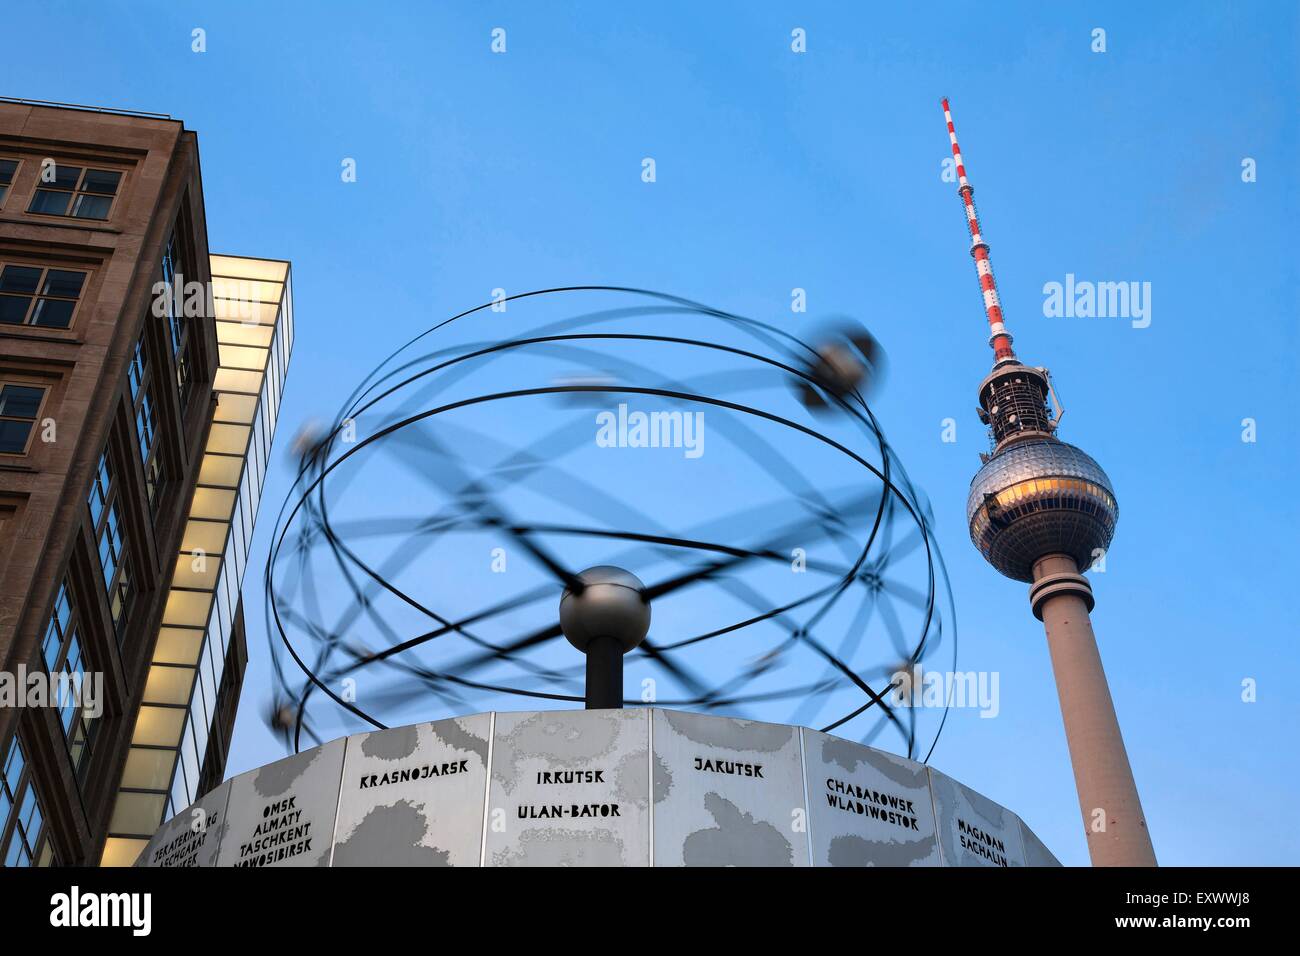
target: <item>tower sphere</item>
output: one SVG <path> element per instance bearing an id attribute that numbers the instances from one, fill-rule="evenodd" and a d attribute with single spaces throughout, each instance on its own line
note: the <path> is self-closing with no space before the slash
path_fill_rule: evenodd
<path id="1" fill-rule="evenodd" d="M 645 586 L 636 576 L 619 567 L 603 565 L 591 567 L 575 576 L 585 585 L 579 593 L 565 587 L 560 604 L 560 624 L 565 636 L 573 646 L 585 653 L 591 641 L 599 637 L 612 638 L 619 642 L 625 653 L 639 645 L 648 632 L 651 616 L 649 603 L 641 596 Z"/>
<path id="2" fill-rule="evenodd" d="M 1053 439 L 1015 441 L 989 459 L 974 477 L 966 506 L 971 541 L 999 572 L 1018 581 L 1032 582 L 1034 562 L 1051 553 L 1071 555 L 1082 572 L 1094 561 L 1096 549 L 1107 549 L 1112 539 L 1119 512 L 1108 477 L 1095 460 L 1075 446 Z"/>

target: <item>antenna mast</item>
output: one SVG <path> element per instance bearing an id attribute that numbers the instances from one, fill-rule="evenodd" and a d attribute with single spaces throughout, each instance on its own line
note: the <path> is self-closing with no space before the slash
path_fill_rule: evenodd
<path id="1" fill-rule="evenodd" d="M 1003 362 L 1015 360 L 1016 356 L 1012 348 L 1012 336 L 1004 324 L 995 281 L 990 261 L 988 244 L 984 241 L 973 197 L 974 190 L 967 178 L 962 156 L 958 144 L 947 97 L 942 102 L 959 183 L 959 195 L 962 200 L 972 241 L 970 252 L 975 262 L 990 330 L 989 344 L 995 351 L 995 366 Z"/>

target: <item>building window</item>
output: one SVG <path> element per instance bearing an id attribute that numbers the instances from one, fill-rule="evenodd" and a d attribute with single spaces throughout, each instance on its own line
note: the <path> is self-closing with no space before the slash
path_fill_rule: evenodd
<path id="1" fill-rule="evenodd" d="M 144 335 L 137 342 L 128 372 L 128 377 L 133 401 L 137 400 L 147 377 L 147 362 L 144 343 Z"/>
<path id="2" fill-rule="evenodd" d="M 142 391 L 139 397 L 136 408 L 136 430 L 142 461 L 147 462 L 154 444 L 154 439 L 156 431 L 156 413 L 147 386 Z"/>
<path id="3" fill-rule="evenodd" d="M 113 473 L 106 451 L 101 457 L 88 496 L 88 507 L 96 540 L 99 559 L 115 632 L 121 641 L 131 604 L 133 580 L 126 552 L 127 542 L 116 499 L 117 490 Z"/>
<path id="4" fill-rule="evenodd" d="M 101 516 L 108 502 L 110 490 L 112 486 L 112 473 L 107 453 L 101 455 L 92 484 L 88 500 L 93 526 L 98 529 Z"/>
<path id="5" fill-rule="evenodd" d="M 0 384 L 0 454 L 21 455 L 26 453 L 44 395 L 45 389 L 40 387 L 16 384 Z"/>
<path id="6" fill-rule="evenodd" d="M 57 680 L 53 685 L 60 695 L 54 699 L 59 708 L 60 721 L 74 771 L 79 781 L 87 764 L 96 723 L 85 714 L 80 704 L 80 691 L 86 679 L 86 667 L 82 655 L 77 614 L 65 581 L 60 587 L 42 645 L 42 656 L 48 672 Z"/>
<path id="7" fill-rule="evenodd" d="M 151 508 L 155 505 L 162 478 L 161 454 L 155 439 L 157 435 L 157 410 L 153 396 L 150 364 L 148 363 L 144 334 L 136 343 L 134 354 L 128 370 L 128 378 L 135 414 L 137 441 L 144 470 L 147 497 Z"/>
<path id="8" fill-rule="evenodd" d="M 98 536 L 98 548 L 106 589 L 110 586 L 120 564 L 124 541 L 116 501 L 114 501 L 106 508 L 106 516 Z"/>
<path id="9" fill-rule="evenodd" d="M 0 158 L 0 206 L 2 206 L 7 195 L 8 190 L 12 183 L 19 164 L 17 160 L 7 159 Z"/>
<path id="10" fill-rule="evenodd" d="M 161 459 L 161 455 L 154 455 L 145 466 L 145 481 L 148 500 L 152 510 L 155 505 L 159 490 L 163 483 Z"/>
<path id="11" fill-rule="evenodd" d="M 183 265 L 176 235 L 173 233 L 164 247 L 161 266 L 163 279 L 167 289 L 166 307 L 169 341 L 176 369 L 177 389 L 182 409 L 186 404 L 190 380 L 190 371 L 187 353 L 187 324 L 176 306 L 176 297 L 170 293 L 177 283 L 184 284 Z M 183 294 L 183 287 L 176 292 Z"/>
<path id="12" fill-rule="evenodd" d="M 110 613 L 113 627 L 119 642 L 122 640 L 133 597 L 132 582 L 129 562 L 124 556 L 119 565 L 117 576 L 109 588 Z"/>
<path id="13" fill-rule="evenodd" d="M 107 219 L 122 176 L 122 172 L 62 165 L 54 165 L 52 177 L 49 172 L 52 167 L 43 167 L 40 181 L 27 212 L 42 214 L 101 220 Z"/>
<path id="14" fill-rule="evenodd" d="M 0 861 L 4 866 L 13 867 L 48 866 L 55 863 L 53 852 L 46 838 L 42 808 L 18 737 L 16 733 L 0 763 Z"/>
<path id="15" fill-rule="evenodd" d="M 62 329 L 68 328 L 85 283 L 86 272 L 10 264 L 0 270 L 0 323 Z"/>

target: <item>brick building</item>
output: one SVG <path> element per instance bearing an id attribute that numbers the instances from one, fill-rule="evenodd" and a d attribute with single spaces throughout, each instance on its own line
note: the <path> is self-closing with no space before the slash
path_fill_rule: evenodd
<path id="1" fill-rule="evenodd" d="M 196 134 L 167 116 L 0 99 L 0 865 L 129 865 L 161 820 L 222 780 L 246 658 L 240 588 L 293 334 L 289 263 L 212 254 L 209 250 Z M 57 695 L 59 686 L 82 688 L 77 695 Z"/>

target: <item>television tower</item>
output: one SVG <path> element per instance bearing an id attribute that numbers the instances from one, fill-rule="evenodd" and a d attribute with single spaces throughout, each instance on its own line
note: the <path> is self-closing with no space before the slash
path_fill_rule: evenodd
<path id="1" fill-rule="evenodd" d="M 1091 860 L 1094 866 L 1156 866 L 1156 859 L 1089 617 L 1094 604 L 1091 587 L 1082 573 L 1110 545 L 1119 512 L 1106 472 L 1083 450 L 1059 440 L 1055 434 L 1062 412 L 1046 368 L 1022 365 L 1012 348 L 1012 336 L 1004 323 L 991 265 L 946 97 L 942 102 L 963 203 L 995 357 L 992 370 L 979 386 L 979 418 L 991 428 L 993 448 L 973 480 L 966 508 L 971 539 L 987 561 L 1006 577 L 1030 583 L 1029 598 L 1033 612 L 1045 627 Z"/>

